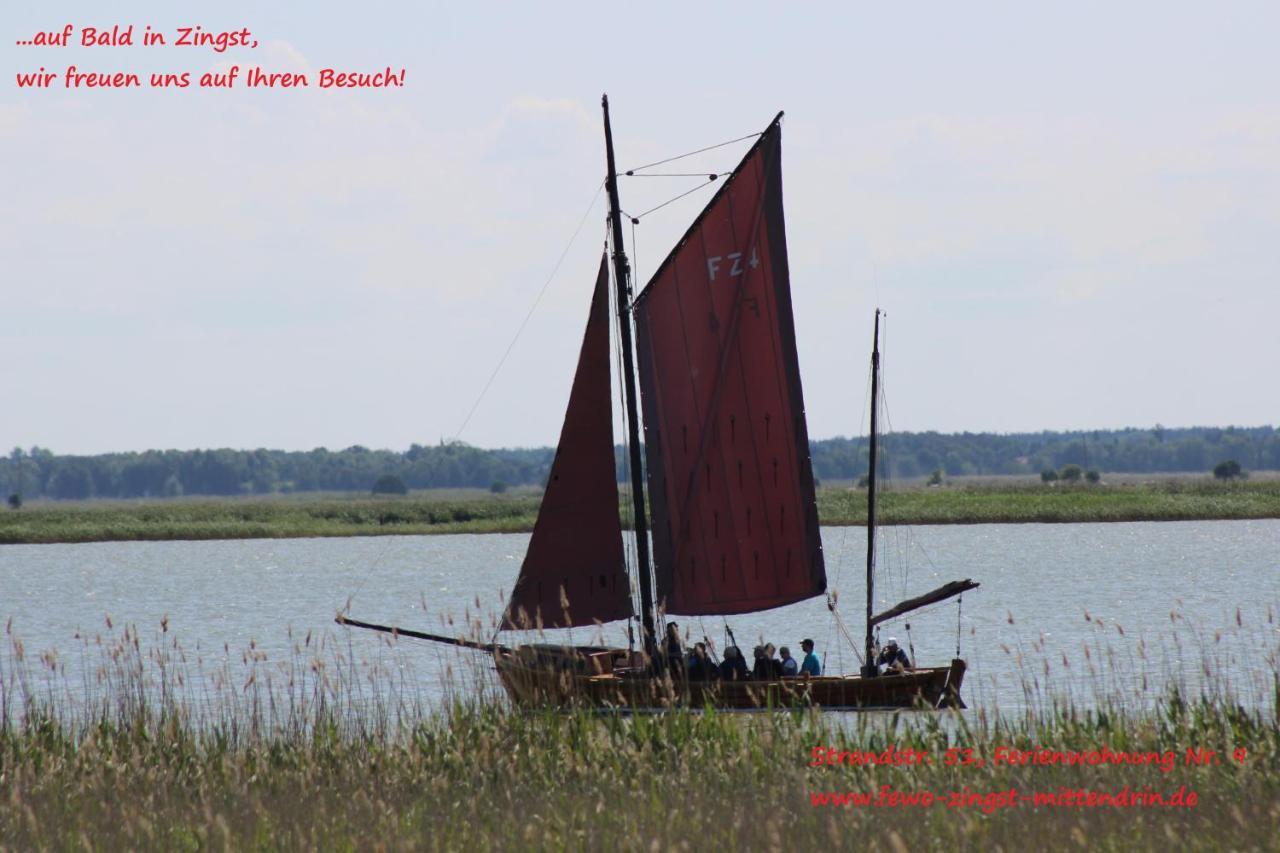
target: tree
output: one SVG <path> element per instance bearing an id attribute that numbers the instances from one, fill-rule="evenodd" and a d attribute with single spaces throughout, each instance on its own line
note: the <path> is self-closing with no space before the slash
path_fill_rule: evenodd
<path id="1" fill-rule="evenodd" d="M 1052 469 L 1044 469 L 1041 473 L 1041 480 L 1045 483 L 1051 483 L 1057 481 L 1059 478 L 1058 473 Z"/>
<path id="2" fill-rule="evenodd" d="M 1244 476 L 1241 467 L 1234 459 L 1219 462 L 1213 469 L 1213 474 L 1216 479 L 1225 480 L 1230 480 Z"/>
<path id="3" fill-rule="evenodd" d="M 933 470 L 928 479 L 927 485 L 932 486 L 940 486 L 943 482 L 943 470 L 940 468 Z"/>
<path id="4" fill-rule="evenodd" d="M 1059 473 L 1060 478 L 1064 481 L 1070 483 L 1074 483 L 1079 481 L 1083 473 L 1081 466 L 1074 464 L 1069 464 L 1064 466 Z"/>
<path id="5" fill-rule="evenodd" d="M 1091 484 L 1097 484 L 1100 480 L 1100 472 L 1095 469 L 1089 469 L 1085 475 L 1085 479 Z"/>
<path id="6" fill-rule="evenodd" d="M 384 474 L 377 478 L 372 488 L 372 494 L 387 494 L 406 495 L 408 490 L 406 486 L 399 476 L 391 474 Z"/>
<path id="7" fill-rule="evenodd" d="M 176 474 L 170 474 L 163 483 L 162 490 L 162 494 L 166 497 L 181 497 L 184 493 L 184 489 L 182 483 Z"/>
<path id="8" fill-rule="evenodd" d="M 92 496 L 92 478 L 90 472 L 83 464 L 73 463 L 62 466 L 51 476 L 47 488 L 48 494 L 57 499 L 68 499 L 79 500 L 86 499 Z"/>

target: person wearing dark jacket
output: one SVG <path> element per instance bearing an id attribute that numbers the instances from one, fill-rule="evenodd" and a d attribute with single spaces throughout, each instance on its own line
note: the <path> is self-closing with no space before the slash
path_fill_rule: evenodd
<path id="1" fill-rule="evenodd" d="M 762 681 L 775 680 L 782 677 L 782 662 L 772 657 L 774 650 L 772 644 L 758 646 L 754 648 L 755 662 L 752 671 L 752 679 Z"/>
<path id="2" fill-rule="evenodd" d="M 749 676 L 748 668 L 741 652 L 736 646 L 730 646 L 725 649 L 724 658 L 720 666 L 720 679 L 726 681 L 736 681 L 747 680 Z"/>
<path id="3" fill-rule="evenodd" d="M 683 645 L 677 623 L 669 622 L 666 627 L 666 636 L 663 645 L 669 671 L 673 678 L 684 677 L 685 658 Z"/>
<path id="4" fill-rule="evenodd" d="M 698 642 L 689 656 L 687 664 L 687 673 L 690 681 L 709 681 L 716 680 L 719 676 L 719 667 L 710 659 L 705 643 Z"/>

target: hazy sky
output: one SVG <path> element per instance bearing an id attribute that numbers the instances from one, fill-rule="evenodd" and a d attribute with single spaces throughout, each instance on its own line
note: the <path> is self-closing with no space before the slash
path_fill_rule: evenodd
<path id="1" fill-rule="evenodd" d="M 50 3 L 4 4 L 0 135 L 0 448 L 37 444 L 65 453 L 154 448 L 407 446 L 452 437 L 558 259 L 604 176 L 599 94 L 610 93 L 618 155 L 623 168 L 757 131 L 784 108 L 783 172 L 801 368 L 812 437 L 862 433 L 872 307 L 887 310 L 886 387 L 894 430 L 985 431 L 1278 423 L 1280 327 L 1280 7 L 1273 3 L 890 4 L 763 4 L 201 3 Z M 508 361 L 461 438 L 481 446 L 553 444 L 559 430 L 605 228 L 602 195 Z M 406 68 L 406 88 L 386 91 L 112 90 L 18 90 L 16 72 L 79 69 L 196 72 L 259 65 L 269 70 Z M 14 42 L 65 25 L 251 29 L 260 47 L 218 54 L 201 48 L 19 48 Z M 645 219 L 636 231 L 642 280 L 710 195 L 703 190 Z M 660 178 L 622 182 L 623 209 L 638 213 L 693 185 Z M 741 144 L 680 166 L 721 171 L 737 162 Z"/>

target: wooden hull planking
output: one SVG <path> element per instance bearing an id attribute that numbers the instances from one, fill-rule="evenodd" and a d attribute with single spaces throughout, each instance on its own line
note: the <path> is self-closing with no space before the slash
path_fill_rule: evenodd
<path id="1" fill-rule="evenodd" d="M 495 663 L 502 683 L 513 703 L 529 706 L 582 707 L 626 710 L 658 710 L 676 707 L 751 710 L 771 708 L 816 707 L 831 709 L 917 708 L 922 709 L 965 708 L 959 693 L 967 664 L 960 658 L 953 659 L 949 666 L 917 669 L 905 673 L 865 678 L 861 676 L 823 676 L 815 678 L 789 678 L 770 681 L 692 681 L 654 676 L 641 666 L 611 666 L 612 662 L 628 659 L 626 650 L 577 650 L 547 646 L 526 646 L 495 650 Z"/>

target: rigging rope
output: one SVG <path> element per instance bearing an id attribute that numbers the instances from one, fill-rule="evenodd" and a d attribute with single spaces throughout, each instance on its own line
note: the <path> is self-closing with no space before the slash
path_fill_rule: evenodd
<path id="1" fill-rule="evenodd" d="M 632 218 L 633 225 L 638 223 L 642 218 L 663 208 L 709 185 L 715 180 L 713 179 L 698 185 Z"/>
<path id="2" fill-rule="evenodd" d="M 633 218 L 631 221 L 632 239 L 632 263 L 631 267 L 633 275 L 633 281 L 640 281 L 637 238 L 635 225 L 637 224 L 637 220 Z M 628 297 L 630 300 L 630 293 Z"/>
<path id="3" fill-rule="evenodd" d="M 859 650 L 858 645 L 848 631 L 839 613 L 833 605 L 829 603 L 829 609 L 839 630 L 851 647 L 860 665 L 864 662 L 863 657 Z"/>
<path id="4" fill-rule="evenodd" d="M 901 599 L 906 597 L 912 550 L 911 545 L 916 544 L 910 526 L 893 525 L 892 536 L 896 545 L 896 551 L 883 546 L 888 543 L 882 539 L 881 558 L 877 565 L 883 565 L 884 586 L 896 585 L 896 593 L 883 600 L 892 601 L 894 597 Z M 885 426 L 880 432 L 880 474 L 891 470 L 891 452 L 893 442 L 887 439 L 894 432 L 887 395 L 890 384 L 887 380 L 886 361 L 883 353 L 891 350 L 888 340 L 890 329 L 887 312 L 881 312 L 881 319 L 880 405 L 877 411 Z M 878 482 L 885 487 L 878 492 L 877 515 L 880 510 L 880 497 L 889 491 L 890 476 L 879 476 Z M 926 552 L 926 558 L 932 563 Z"/>
<path id="5" fill-rule="evenodd" d="M 634 177 L 705 177 L 710 181 L 714 181 L 723 176 L 731 175 L 732 171 L 725 171 L 727 172 L 715 173 L 700 172 L 694 173 L 652 173 L 632 175 Z"/>
<path id="6" fill-rule="evenodd" d="M 629 574 L 635 579 L 632 606 L 637 619 L 643 619 L 643 593 L 639 571 L 638 542 L 638 532 L 635 525 L 634 496 L 631 492 L 634 488 L 631 469 L 630 435 L 625 397 L 625 382 L 622 346 L 621 324 L 630 320 L 624 320 L 622 311 L 615 301 L 614 307 L 615 329 L 615 360 L 619 410 L 619 422 L 623 424 L 622 434 L 623 438 L 624 468 L 626 479 L 625 521 L 630 525 L 634 535 L 629 539 L 624 536 L 624 545 L 629 563 Z M 635 224 L 638 220 L 627 216 L 631 220 L 632 240 L 632 255 L 630 268 L 633 282 L 639 275 L 638 251 Z M 612 229 L 606 232 L 606 245 L 612 240 Z M 616 297 L 617 291 L 616 285 L 611 291 L 611 297 Z M 630 300 L 631 295 L 629 289 L 626 297 Z"/>
<path id="7" fill-rule="evenodd" d="M 505 350 L 452 439 L 456 442 L 466 428 L 513 349 L 555 277 L 595 206 L 604 187 L 603 181 L 596 191 L 590 203 L 543 285 Z"/>
<path id="8" fill-rule="evenodd" d="M 836 564 L 836 574 L 831 593 L 828 597 L 828 607 L 833 615 L 833 625 L 840 617 L 836 610 L 845 563 L 843 559 Z M 863 408 L 858 422 L 860 426 L 867 424 L 869 391 L 870 385 L 870 371 L 868 370 L 867 387 L 863 397 Z M 849 533 L 851 529 L 851 525 L 843 525 L 840 529 L 840 552 L 847 553 Z M 849 638 L 850 643 L 861 663 L 861 655 L 858 649 L 858 645 Z M 855 491 L 857 482 L 856 475 L 849 490 L 850 495 Z M 830 636 L 834 628 L 829 628 L 827 634 L 827 647 L 831 648 Z M 841 624 L 840 628 L 848 639 L 848 635 Z M 855 452 L 855 466 L 857 461 L 857 456 Z"/>
<path id="9" fill-rule="evenodd" d="M 611 264 L 609 274 L 614 286 L 609 288 L 609 298 L 613 320 L 613 340 L 615 373 L 619 419 L 623 425 L 622 433 L 623 465 L 625 480 L 619 489 L 621 499 L 620 516 L 621 523 L 633 531 L 633 537 L 623 537 L 624 557 L 629 577 L 635 580 L 631 587 L 633 619 L 642 618 L 641 593 L 638 564 L 638 545 L 635 532 L 634 496 L 632 492 L 630 441 L 625 402 L 625 382 L 620 325 L 624 321 L 617 302 L 617 284 L 614 270 Z M 612 230 L 606 228 L 605 251 L 611 248 Z"/>
<path id="10" fill-rule="evenodd" d="M 845 573 L 845 560 L 836 563 L 836 579 L 832 586 L 832 593 L 827 595 L 827 608 L 832 614 L 832 621 L 835 627 L 827 630 L 827 648 L 832 648 L 831 637 L 832 630 L 838 629 L 849 642 L 859 662 L 863 661 L 860 646 L 850 636 L 836 608 L 840 602 L 840 585 Z M 867 372 L 867 393 L 863 393 L 863 412 L 858 420 L 859 428 L 867 423 L 868 401 L 870 394 L 870 368 Z M 840 552 L 847 552 L 847 544 L 849 540 L 850 525 L 842 525 L 840 529 Z M 856 474 L 850 485 L 849 493 L 853 493 L 858 486 Z M 864 438 L 866 433 L 860 433 L 859 439 Z M 856 454 L 854 458 L 856 465 Z"/>
<path id="11" fill-rule="evenodd" d="M 635 173 L 645 169 L 664 164 L 702 153 L 761 136 L 764 132 L 756 132 L 731 140 L 699 149 L 630 169 L 625 172 L 625 176 L 637 176 Z"/>

